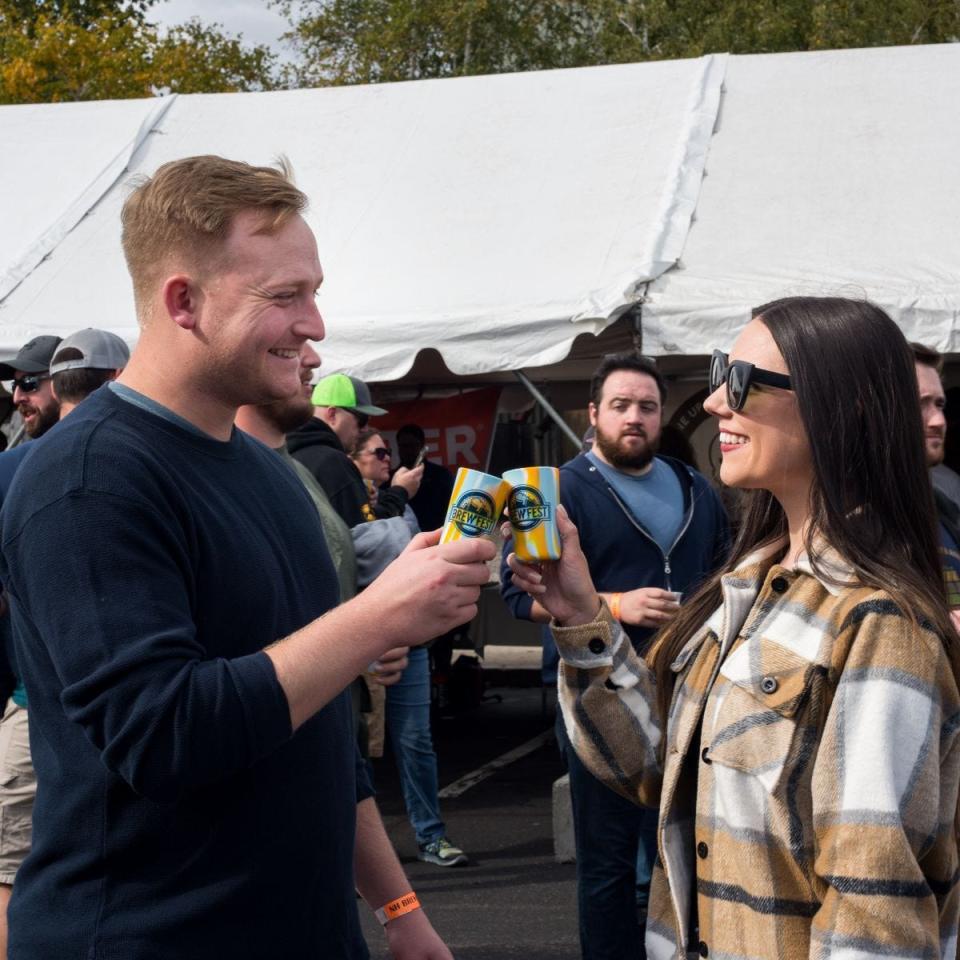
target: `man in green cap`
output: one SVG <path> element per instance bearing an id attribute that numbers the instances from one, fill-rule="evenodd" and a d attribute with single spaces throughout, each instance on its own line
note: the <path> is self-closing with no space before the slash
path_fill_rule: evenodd
<path id="1" fill-rule="evenodd" d="M 393 477 L 389 489 L 380 492 L 376 506 L 371 506 L 362 477 L 349 455 L 360 431 L 367 425 L 369 417 L 384 415 L 388 411 L 373 404 L 368 386 L 361 379 L 338 373 L 322 378 L 313 390 L 314 415 L 310 422 L 288 435 L 287 445 L 292 456 L 308 468 L 323 488 L 334 507 L 350 528 L 373 519 L 402 515 L 408 500 L 416 494 L 423 474 L 422 465 L 414 469 L 400 468 Z"/>

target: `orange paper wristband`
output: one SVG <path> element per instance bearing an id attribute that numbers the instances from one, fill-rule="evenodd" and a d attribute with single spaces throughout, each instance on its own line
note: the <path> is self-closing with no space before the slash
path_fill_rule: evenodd
<path id="1" fill-rule="evenodd" d="M 622 593 L 614 593 L 610 595 L 609 604 L 610 611 L 613 617 L 618 620 L 620 619 L 621 609 Z"/>
<path id="2" fill-rule="evenodd" d="M 375 911 L 375 915 L 382 925 L 386 925 L 390 921 L 398 918 L 421 907 L 417 895 L 411 891 L 389 902 Z"/>

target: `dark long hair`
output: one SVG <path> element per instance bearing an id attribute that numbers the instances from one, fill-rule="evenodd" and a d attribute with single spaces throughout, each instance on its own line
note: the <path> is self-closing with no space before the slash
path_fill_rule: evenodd
<path id="1" fill-rule="evenodd" d="M 960 679 L 960 652 L 946 604 L 933 497 L 924 453 L 923 432 L 913 354 L 898 326 L 880 308 L 868 302 L 837 298 L 794 297 L 774 301 L 753 310 L 770 332 L 787 365 L 812 454 L 814 478 L 810 495 L 810 523 L 804 544 L 817 575 L 832 580 L 816 550 L 815 538 L 822 537 L 853 569 L 860 583 L 885 590 L 908 617 L 929 622 L 942 638 L 956 678 Z M 674 623 L 663 632 L 649 655 L 657 677 L 661 710 L 665 711 L 672 693 L 671 661 L 721 602 L 720 576 L 718 572 L 685 604 Z M 785 512 L 769 491 L 753 490 L 744 492 L 741 523 L 727 569 L 732 569 L 757 547 L 788 534 Z"/>

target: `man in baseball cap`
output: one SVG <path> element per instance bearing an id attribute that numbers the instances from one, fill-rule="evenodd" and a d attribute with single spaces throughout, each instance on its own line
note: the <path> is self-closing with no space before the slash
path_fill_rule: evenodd
<path id="1" fill-rule="evenodd" d="M 6 910 L 17 870 L 30 849 L 32 815 L 36 784 L 27 732 L 27 695 L 18 669 L 11 656 L 9 666 L 15 686 L 0 718 L 0 768 L 19 771 L 16 779 L 0 781 L 0 817 L 6 828 L 0 832 L 0 942 L 6 944 Z M 61 419 L 67 417 L 81 401 L 104 383 L 117 377 L 129 359 L 129 349 L 121 338 L 106 331 L 87 328 L 61 341 L 59 337 L 42 337 L 27 344 L 13 361 L 20 382 L 39 374 L 25 372 L 23 365 L 36 367 L 46 352 L 49 373 L 44 366 L 43 394 L 49 393 Z M 0 506 L 4 499 L 19 465 L 35 445 L 31 442 L 0 454 Z M 4 616 L 0 623 L 0 636 L 9 631 L 9 620 Z M 27 394 L 31 397 L 40 392 L 39 388 Z M 50 342 L 36 347 L 38 340 Z"/>
<path id="2" fill-rule="evenodd" d="M 64 340 L 55 336 L 41 336 L 30 341 L 13 357 L 0 364 L 0 379 L 14 379 L 14 401 L 22 414 L 27 435 L 36 440 L 66 415 L 90 392 L 102 383 L 101 371 L 72 369 L 89 363 L 98 365 L 107 359 L 112 361 L 121 356 L 116 340 L 122 348 L 123 361 L 111 365 L 123 367 L 129 352 L 122 340 L 104 331 L 88 330 Z M 7 828 L 0 833 L 0 942 L 6 945 L 6 909 L 17 870 L 30 849 L 32 812 L 36 786 L 27 732 L 27 695 L 13 659 L 2 667 L 10 672 L 14 686 L 0 718 L 0 767 L 19 771 L 15 780 L 0 782 L 0 817 Z M 5 497 L 19 466 L 35 444 L 27 443 L 0 454 L 0 505 Z M 5 610 L 0 625 L 5 647 L 10 626 Z M 57 390 L 57 377 L 73 380 Z M 85 334 L 95 335 L 97 349 L 92 351 L 93 342 Z M 116 376 L 117 370 L 104 371 L 111 378 Z M 105 352 L 100 348 L 107 342 L 111 349 Z"/>
<path id="3" fill-rule="evenodd" d="M 43 336 L 30 341 L 11 361 L 0 365 L 0 378 L 14 376 L 14 400 L 20 410 L 28 436 L 36 440 L 103 383 L 116 378 L 129 359 L 129 349 L 121 338 L 108 331 L 86 328 L 63 340 L 59 337 Z M 26 444 L 0 454 L 0 505 L 6 495 L 19 464 L 30 450 L 32 445 Z"/>
<path id="4" fill-rule="evenodd" d="M 316 407 L 334 407 L 347 411 L 360 421 L 364 417 L 385 415 L 388 411 L 373 404 L 369 388 L 363 380 L 338 373 L 323 378 L 315 385 L 311 400 Z M 359 429 L 367 424 L 364 420 Z"/>
<path id="5" fill-rule="evenodd" d="M 42 335 L 34 338 L 25 344 L 15 355 L 0 359 L 0 381 L 13 381 L 12 388 L 13 403 L 22 417 L 26 435 L 30 438 L 38 438 L 59 420 L 59 404 L 51 389 L 49 368 L 54 351 L 61 342 L 61 338 L 53 335 Z"/>
<path id="6" fill-rule="evenodd" d="M 314 405 L 313 419 L 287 436 L 287 447 L 292 456 L 308 468 L 324 489 L 333 506 L 350 528 L 373 519 L 402 515 L 408 499 L 416 494 L 422 475 L 422 466 L 412 470 L 400 469 L 394 476 L 388 490 L 383 491 L 375 508 L 371 506 L 362 478 L 350 457 L 361 429 L 366 427 L 369 417 L 385 415 L 388 411 L 373 404 L 369 388 L 366 383 L 358 378 L 339 373 L 324 377 L 316 384 L 311 398 Z"/>
<path id="7" fill-rule="evenodd" d="M 128 346 L 122 338 L 106 330 L 86 328 L 71 335 L 60 343 L 53 355 L 49 369 L 57 394 L 64 392 L 56 386 L 67 381 L 58 381 L 57 374 L 73 370 L 97 371 L 97 376 L 88 378 L 92 381 L 99 378 L 99 385 L 115 378 L 128 362 L 130 354 Z"/>

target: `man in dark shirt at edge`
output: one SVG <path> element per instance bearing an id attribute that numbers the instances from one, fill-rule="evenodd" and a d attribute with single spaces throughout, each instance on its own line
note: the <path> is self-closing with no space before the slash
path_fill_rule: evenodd
<path id="1" fill-rule="evenodd" d="M 454 485 L 454 479 L 451 471 L 427 458 L 425 454 L 421 462 L 423 473 L 419 488 L 410 499 L 410 506 L 416 516 L 421 530 L 430 530 L 443 526 Z M 421 454 L 427 447 L 424 429 L 417 424 L 408 423 L 397 429 L 396 442 L 401 467 L 393 474 L 393 482 L 402 469 L 414 470 Z"/>
<path id="2" fill-rule="evenodd" d="M 4 773 L 0 786 L 0 960 L 7 960 L 7 909 L 17 869 L 30 849 L 32 814 L 36 783 L 29 747 L 26 690 L 11 658 L 10 667 L 16 682 L 0 721 L 0 768 Z M 48 363 L 48 379 L 60 419 L 65 418 L 96 389 L 106 382 L 117 377 L 129 358 L 129 349 L 123 339 L 108 331 L 87 328 L 62 341 L 57 337 L 42 337 L 36 339 L 52 341 L 55 348 Z M 9 480 L 0 469 L 0 507 L 20 461 L 35 447 L 30 444 L 23 444 L 0 455 L 0 464 L 7 458 L 17 457 Z M 9 617 L 5 612 L 0 622 L 5 649 L 10 650 L 12 642 Z M 35 430 L 32 439 L 38 439 Z"/>
<path id="3" fill-rule="evenodd" d="M 927 464 L 930 469 L 935 503 L 939 521 L 938 528 L 947 601 L 955 625 L 960 629 L 960 508 L 933 480 L 933 471 L 944 459 L 947 424 L 945 413 L 946 398 L 941 379 L 943 359 L 936 350 L 915 342 L 910 344 L 914 356 L 924 433 L 924 442 Z"/>
<path id="4" fill-rule="evenodd" d="M 141 338 L 121 379 L 92 396 L 33 453 L 29 482 L 15 477 L 2 518 L 2 562 L 31 709 L 32 747 L 39 782 L 32 850 L 20 870 L 10 907 L 11 957 L 104 958 L 366 958 L 353 883 L 372 907 L 389 909 L 394 957 L 440 958 L 447 953 L 411 902 L 378 816 L 365 816 L 369 788 L 358 768 L 345 686 L 388 648 L 424 641 L 472 617 L 493 547 L 479 540 L 439 546 L 424 534 L 361 596 L 337 607 L 339 589 L 318 519 L 302 486 L 273 452 L 232 426 L 239 405 L 284 399 L 300 389 L 299 357 L 302 344 L 325 333 L 314 299 L 323 277 L 312 232 L 301 215 L 307 200 L 283 172 L 207 156 L 167 163 L 132 192 L 123 209 L 123 244 L 134 287 Z"/>

